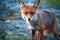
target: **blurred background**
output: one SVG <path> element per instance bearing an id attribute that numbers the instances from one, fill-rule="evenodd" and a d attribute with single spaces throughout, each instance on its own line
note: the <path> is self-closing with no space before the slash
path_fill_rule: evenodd
<path id="1" fill-rule="evenodd" d="M 20 7 L 19 7 L 20 5 L 18 4 L 18 0 L 0 0 L 0 40 L 30 40 L 29 36 L 30 37 L 30 33 L 29 32 L 31 30 L 27 29 L 27 27 L 26 28 L 25 21 L 21 17 Z M 48 9 L 50 10 L 56 14 L 56 17 L 57 17 L 58 23 L 57 23 L 57 31 L 58 31 L 58 35 L 60 37 L 60 0 L 40 0 L 40 3 L 38 8 L 39 10 L 42 10 L 42 9 Z M 20 0 L 23 1 L 24 3 L 33 3 L 35 0 Z M 46 39 L 45 40 L 53 40 L 53 39 L 51 39 L 49 37 Z M 55 38 L 54 39 L 55 39 Z"/>

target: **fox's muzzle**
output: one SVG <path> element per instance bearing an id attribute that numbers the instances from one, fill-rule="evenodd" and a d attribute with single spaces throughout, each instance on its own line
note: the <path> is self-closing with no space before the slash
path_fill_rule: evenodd
<path id="1" fill-rule="evenodd" d="M 33 21 L 37 20 L 37 16 L 33 16 L 30 18 L 28 18 L 28 21 Z"/>
<path id="2" fill-rule="evenodd" d="M 28 18 L 28 21 L 30 21 L 30 18 Z"/>

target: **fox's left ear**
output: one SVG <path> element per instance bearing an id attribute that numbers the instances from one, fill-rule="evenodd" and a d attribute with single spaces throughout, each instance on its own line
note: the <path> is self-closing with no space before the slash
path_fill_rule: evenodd
<path id="1" fill-rule="evenodd" d="M 20 0 L 18 0 L 18 2 L 22 8 L 24 6 L 26 5 Z"/>
<path id="2" fill-rule="evenodd" d="M 35 0 L 34 5 L 37 9 L 39 4 L 40 4 L 40 0 Z"/>
<path id="3" fill-rule="evenodd" d="M 34 4 L 33 7 L 37 8 L 37 5 Z"/>

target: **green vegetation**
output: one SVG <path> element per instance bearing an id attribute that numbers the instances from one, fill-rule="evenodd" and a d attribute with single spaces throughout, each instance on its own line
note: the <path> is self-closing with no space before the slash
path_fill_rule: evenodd
<path id="1" fill-rule="evenodd" d="M 46 3 L 55 5 L 60 7 L 60 0 L 41 0 L 41 2 L 45 2 Z"/>
<path id="2" fill-rule="evenodd" d="M 59 22 L 60 24 L 60 20 L 58 20 Z"/>
<path id="3" fill-rule="evenodd" d="M 15 34 L 8 34 L 5 39 L 6 40 L 29 40 L 29 36 L 25 34 L 21 33 L 23 34 L 17 34 L 19 35 Z"/>
<path id="4" fill-rule="evenodd" d="M 58 18 L 58 23 L 60 23 L 60 18 Z"/>
<path id="5" fill-rule="evenodd" d="M 60 16 L 57 15 L 58 23 L 60 23 Z"/>
<path id="6" fill-rule="evenodd" d="M 0 30 L 0 40 L 5 40 L 6 34 L 8 33 L 4 32 L 1 32 Z"/>

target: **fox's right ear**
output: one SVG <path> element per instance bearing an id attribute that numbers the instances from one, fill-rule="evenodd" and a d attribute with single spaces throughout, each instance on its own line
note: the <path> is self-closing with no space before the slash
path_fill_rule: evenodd
<path id="1" fill-rule="evenodd" d="M 18 2 L 22 8 L 24 6 L 26 5 L 20 0 L 18 0 Z"/>

